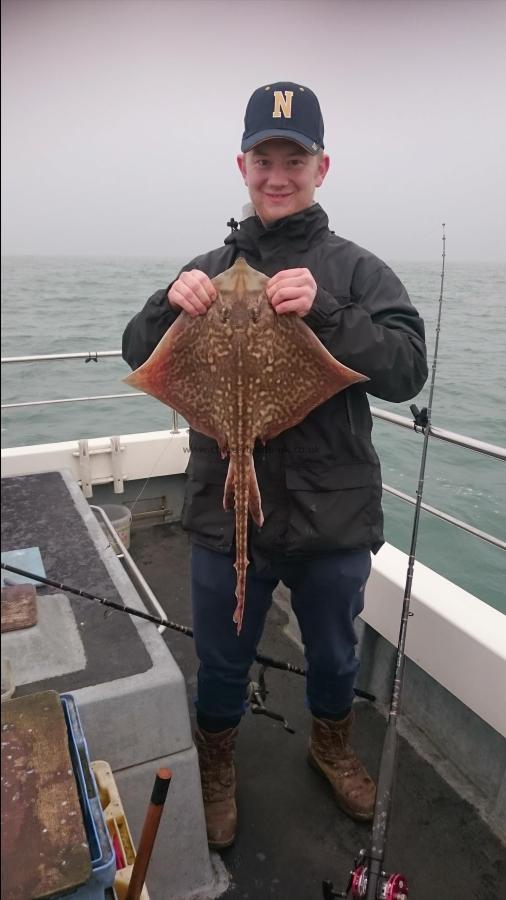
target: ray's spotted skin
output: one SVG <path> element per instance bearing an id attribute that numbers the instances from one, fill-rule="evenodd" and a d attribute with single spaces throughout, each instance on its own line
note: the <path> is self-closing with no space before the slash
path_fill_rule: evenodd
<path id="1" fill-rule="evenodd" d="M 367 381 L 366 377 L 340 364 L 325 348 L 308 326 L 295 314 L 276 315 L 267 298 L 266 289 L 269 278 L 250 266 L 240 257 L 231 268 L 212 279 L 218 296 L 205 315 L 191 316 L 183 310 L 144 364 L 124 379 L 126 383 L 157 398 L 181 414 L 193 429 L 216 440 L 223 457 L 230 456 L 223 501 L 225 510 L 235 507 L 236 537 L 237 606 L 233 617 L 239 635 L 244 612 L 246 579 L 248 510 L 258 527 L 263 523 L 261 501 L 254 465 L 253 450 L 256 439 L 266 442 L 302 421 L 311 410 L 351 384 Z"/>

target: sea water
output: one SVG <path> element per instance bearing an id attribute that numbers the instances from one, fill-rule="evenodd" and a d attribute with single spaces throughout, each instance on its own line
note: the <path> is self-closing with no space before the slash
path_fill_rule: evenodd
<path id="1" fill-rule="evenodd" d="M 186 260 L 137 258 L 5 257 L 2 262 L 2 356 L 120 350 L 123 328 L 156 289 L 168 286 Z M 506 266 L 494 264 L 453 264 L 447 257 L 432 425 L 495 444 L 506 445 L 504 340 L 506 320 L 505 303 Z M 2 410 L 2 447 L 157 430 L 172 427 L 172 412 L 149 396 Z M 432 439 L 429 445 L 423 501 L 492 535 L 505 539 L 506 470 L 503 462 Z M 422 511 L 416 558 L 506 613 L 506 573 L 504 552 Z M 120 381 L 130 370 L 120 358 L 2 365 L 2 403 L 130 392 Z M 375 418 L 374 443 L 381 459 L 384 482 L 412 496 L 416 494 L 423 437 Z M 389 262 L 405 285 L 425 321 L 430 365 L 433 357 L 440 288 L 441 259 L 426 263 Z M 409 552 L 414 506 L 384 493 L 385 538 L 404 551 Z M 427 405 L 430 377 L 419 398 L 396 405 L 371 398 L 371 403 L 410 418 L 409 404 Z"/>

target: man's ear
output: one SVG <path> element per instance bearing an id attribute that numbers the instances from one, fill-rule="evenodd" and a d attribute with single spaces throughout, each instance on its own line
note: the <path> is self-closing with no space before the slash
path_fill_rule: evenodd
<path id="1" fill-rule="evenodd" d="M 243 178 L 245 185 L 247 185 L 246 161 L 245 154 L 240 153 L 237 157 L 237 164 Z"/>
<path id="2" fill-rule="evenodd" d="M 322 154 L 319 160 L 316 181 L 316 187 L 320 187 L 322 184 L 328 172 L 330 164 L 330 157 L 326 154 Z"/>

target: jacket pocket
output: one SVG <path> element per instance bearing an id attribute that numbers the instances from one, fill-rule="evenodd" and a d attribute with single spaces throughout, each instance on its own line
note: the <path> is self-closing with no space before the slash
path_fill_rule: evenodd
<path id="1" fill-rule="evenodd" d="M 331 491 L 370 487 L 378 481 L 377 466 L 363 462 L 337 465 L 332 467 L 312 467 L 306 466 L 304 468 L 286 467 L 286 486 L 291 491 Z"/>
<path id="2" fill-rule="evenodd" d="M 300 469 L 291 468 L 286 470 L 286 484 L 288 489 L 289 507 L 288 527 L 285 538 L 285 548 L 288 553 L 301 555 L 331 552 L 338 549 L 372 548 L 382 542 L 381 479 L 378 468 L 374 465 L 354 463 L 330 468 L 319 467 Z"/>
<path id="3" fill-rule="evenodd" d="M 229 550 L 232 543 L 235 525 L 235 517 L 233 511 L 224 511 L 223 506 L 223 484 L 216 484 L 207 479 L 203 482 L 190 477 L 186 483 L 184 500 L 181 518 L 183 529 L 199 536 L 209 545 L 219 550 Z"/>
<path id="4" fill-rule="evenodd" d="M 192 450 L 186 472 L 190 479 L 211 484 L 224 486 L 229 464 L 229 458 L 221 460 L 218 450 L 214 447 L 201 446 L 193 449 Z"/>

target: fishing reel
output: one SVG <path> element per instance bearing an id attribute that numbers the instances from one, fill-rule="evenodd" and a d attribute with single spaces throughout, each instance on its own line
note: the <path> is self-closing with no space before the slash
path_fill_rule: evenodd
<path id="1" fill-rule="evenodd" d="M 355 863 L 355 867 L 350 873 L 350 878 L 346 892 L 339 892 L 334 889 L 332 882 L 328 881 L 323 881 L 323 900 L 334 900 L 334 898 L 349 898 L 349 900 L 356 900 L 367 897 L 368 877 L 367 854 L 363 849 Z M 398 874 L 388 874 L 382 871 L 377 880 L 377 887 L 374 900 L 408 900 L 408 885 L 405 876 Z"/>
<path id="2" fill-rule="evenodd" d="M 291 728 L 285 717 L 281 714 L 269 709 L 265 705 L 265 701 L 269 692 L 267 688 L 265 679 L 266 665 L 260 667 L 258 682 L 251 681 L 248 687 L 247 700 L 249 703 L 252 714 L 261 714 L 282 723 L 285 730 L 292 734 L 295 734 L 294 728 Z"/>

